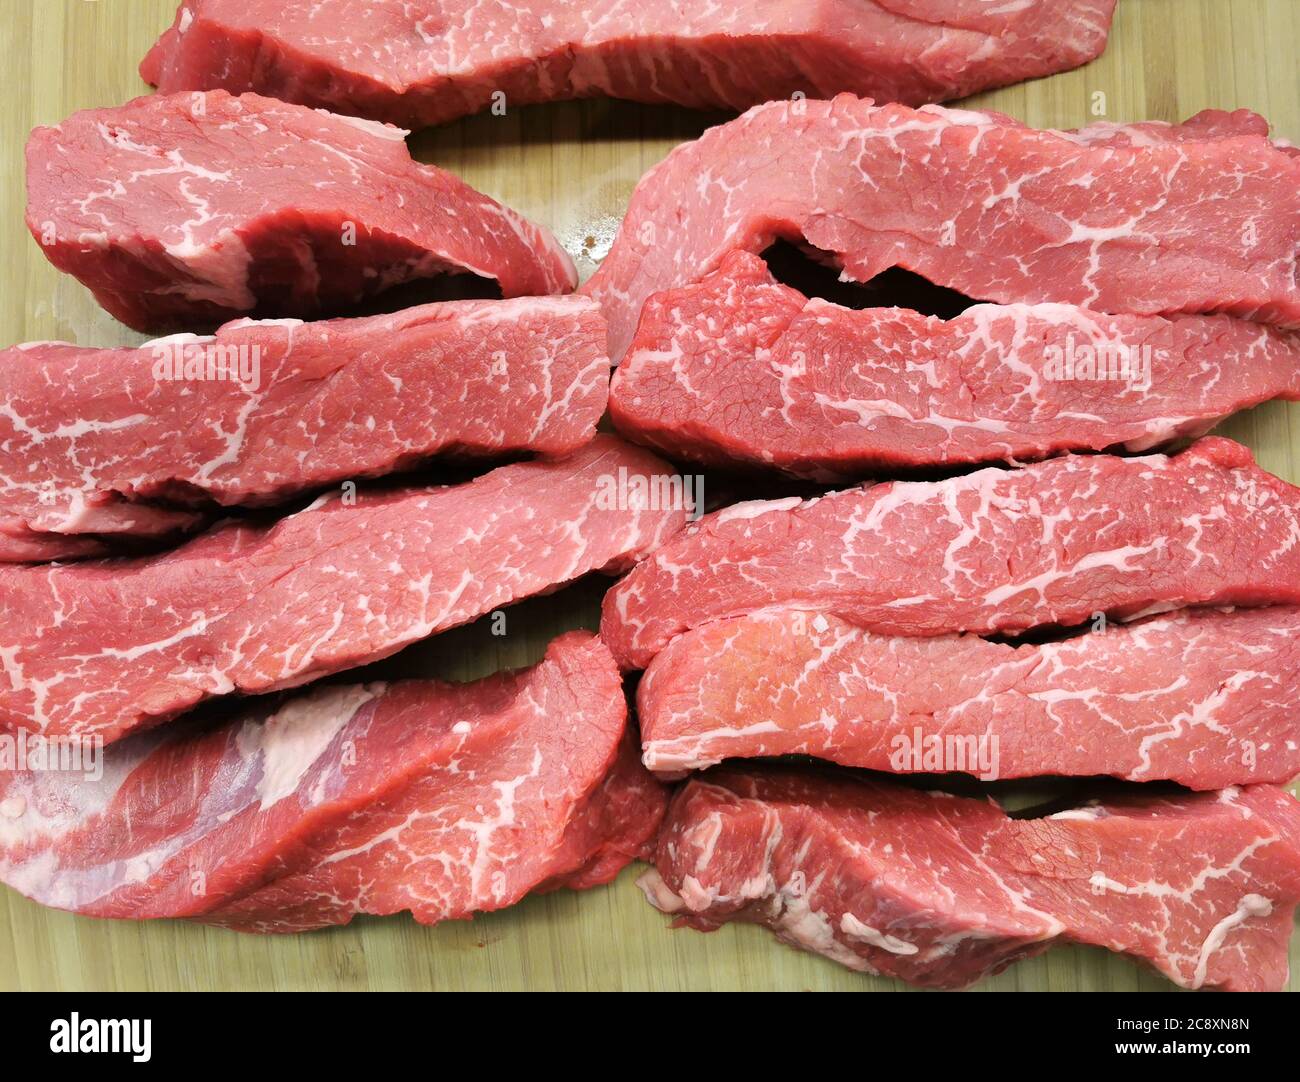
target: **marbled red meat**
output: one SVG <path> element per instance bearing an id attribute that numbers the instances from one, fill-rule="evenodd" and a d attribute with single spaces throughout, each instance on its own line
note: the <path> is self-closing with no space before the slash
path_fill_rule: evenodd
<path id="1" fill-rule="evenodd" d="M 194 330 L 245 315 L 312 317 L 367 298 L 393 285 L 444 273 L 469 273 L 496 280 L 505 297 L 566 293 L 577 283 L 573 263 L 550 233 L 475 190 L 447 171 L 414 162 L 398 128 L 259 97 L 215 92 L 141 97 L 123 106 L 78 112 L 57 126 L 36 128 L 27 144 L 27 226 L 51 263 L 86 284 L 105 309 L 132 328 Z"/>

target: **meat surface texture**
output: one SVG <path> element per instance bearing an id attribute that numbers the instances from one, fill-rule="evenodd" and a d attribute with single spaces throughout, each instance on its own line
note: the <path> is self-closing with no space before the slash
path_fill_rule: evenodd
<path id="1" fill-rule="evenodd" d="M 702 282 L 650 296 L 631 347 L 614 377 L 609 408 L 621 434 L 679 457 L 716 465 L 773 466 L 796 475 L 831 481 L 899 468 L 1042 458 L 1065 450 L 1101 450 L 1117 444 L 1138 452 L 1187 435 L 1201 435 L 1224 416 L 1274 397 L 1300 398 L 1300 336 L 1225 316 L 1110 316 L 1063 304 L 976 305 L 949 321 L 900 308 L 847 309 L 777 283 L 760 257 L 738 250 Z"/>
<path id="2" fill-rule="evenodd" d="M 709 931 L 732 919 L 764 924 L 786 942 L 858 970 L 939 988 L 964 987 L 1060 940 L 1099 946 L 1143 960 L 1183 987 L 1229 990 L 1280 990 L 1288 980 L 1287 948 L 1300 889 L 1300 803 L 1279 787 L 1257 786 L 1202 794 L 1132 795 L 1035 819 L 1010 819 L 995 803 L 794 769 L 717 770 L 690 782 L 675 796 L 659 839 L 656 869 L 640 881 L 650 901 L 686 925 Z"/>
<path id="3" fill-rule="evenodd" d="M 846 95 L 831 100 L 765 104 L 677 149 L 640 181 L 612 250 L 584 289 L 600 302 L 611 325 L 611 354 L 620 360 L 634 334 L 643 304 L 652 294 L 696 281 L 717 268 L 732 249 L 759 253 L 777 239 L 802 241 L 861 283 L 897 265 L 982 302 L 1014 303 L 1058 302 L 1114 314 L 1225 313 L 1290 327 L 1300 326 L 1297 253 L 1300 248 L 1300 158 L 1271 142 L 1261 118 L 1249 113 L 1199 115 L 1181 126 L 1100 127 L 1076 133 L 1034 130 L 998 114 L 928 107 L 881 106 Z"/>
<path id="4" fill-rule="evenodd" d="M 601 634 L 623 666 L 642 669 L 675 635 L 709 622 L 783 606 L 824 613 L 882 634 L 930 636 L 954 632 L 1017 632 L 1040 625 L 1076 625 L 1100 613 L 1123 618 L 1190 605 L 1300 604 L 1300 490 L 1257 468 L 1247 447 L 1209 436 L 1175 457 L 1066 456 L 1016 470 L 986 469 L 940 482 L 898 482 L 845 490 L 807 501 L 792 498 L 737 504 L 706 516 L 636 568 L 605 596 Z"/>
<path id="5" fill-rule="evenodd" d="M 607 399 L 608 373 L 604 324 L 593 301 L 578 296 L 431 304 L 384 316 L 314 323 L 238 321 L 211 337 L 177 336 L 134 349 L 86 349 L 59 343 L 40 343 L 0 352 L 0 561 L 19 562 L 83 555 L 102 539 L 161 536 L 199 523 L 203 505 L 269 505 L 301 491 L 409 468 L 437 453 L 477 456 L 526 452 L 568 454 L 593 438 Z"/>
<path id="6" fill-rule="evenodd" d="M 830 0 L 793 4 L 783 0 L 752 0 L 701 6 L 567 0 L 253 0 L 185 0 L 170 28 L 141 63 L 142 78 L 166 92 L 216 88 L 257 93 L 411 126 L 441 123 L 503 102 L 507 107 L 597 94 L 647 102 L 741 109 L 776 98 L 827 97 L 842 91 L 917 104 L 961 97 L 977 91 L 1074 68 L 1098 56 L 1105 47 L 1115 0 L 1039 0 L 993 6 L 981 0 Z"/>
<path id="7" fill-rule="evenodd" d="M 355 915 L 409 911 L 424 924 L 510 906 L 534 890 L 605 883 L 651 844 L 666 805 L 666 793 L 637 763 L 621 681 L 608 651 L 588 633 L 570 633 L 554 641 L 537 667 L 461 685 L 422 681 L 320 687 L 273 708 L 261 703 L 213 728 L 184 723 L 136 736 L 107 749 L 98 779 L 46 770 L 0 772 L 0 880 L 42 904 L 93 916 L 136 919 L 184 917 L 253 932 L 293 932 L 346 923 Z"/>
<path id="8" fill-rule="evenodd" d="M 604 435 L 568 458 L 503 466 L 467 484 L 325 498 L 268 528 L 232 522 L 161 556 L 36 567 L 0 566 L 0 595 L 5 598 L 6 620 L 0 631 L 0 722 L 5 728 L 33 730 L 48 736 L 99 736 L 107 742 L 181 712 L 209 696 L 283 689 L 388 656 L 411 643 L 600 569 L 621 569 L 662 543 L 685 523 L 685 511 L 656 509 L 649 494 L 668 467 L 651 455 Z M 623 500 L 610 498 L 619 477 L 628 479 Z"/>
<path id="9" fill-rule="evenodd" d="M 651 662 L 638 687 L 638 709 L 646 767 L 663 774 L 705 768 L 726 759 L 806 754 L 848 766 L 895 772 L 964 772 L 986 780 L 1054 775 L 1111 775 L 1133 781 L 1172 780 L 1199 791 L 1257 782 L 1287 783 L 1300 772 L 1300 607 L 1279 606 L 1235 611 L 1185 610 L 1045 644 L 1014 646 L 970 636 L 911 638 L 874 635 L 837 618 L 787 609 L 712 623 L 677 637 Z"/>
<path id="10" fill-rule="evenodd" d="M 243 315 L 310 316 L 361 300 L 402 282 L 445 273 L 468 273 L 497 280 L 504 297 L 566 293 L 577 283 L 572 261 L 548 232 L 480 193 L 450 173 L 412 161 L 401 129 L 264 98 L 215 92 L 142 97 L 121 107 L 83 111 L 54 127 L 36 128 L 27 145 L 28 227 L 50 261 L 88 286 L 105 309 L 132 328 L 193 330 Z"/>

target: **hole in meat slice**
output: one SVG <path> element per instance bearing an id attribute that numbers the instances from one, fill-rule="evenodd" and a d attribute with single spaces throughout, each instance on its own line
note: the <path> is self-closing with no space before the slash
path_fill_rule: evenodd
<path id="1" fill-rule="evenodd" d="M 434 277 L 413 280 L 393 286 L 352 306 L 340 309 L 339 315 L 347 317 L 359 317 L 397 313 L 406 309 L 426 304 L 458 300 L 500 300 L 503 296 L 499 283 L 493 279 L 466 273 L 462 274 L 446 274 Z"/>
<path id="2" fill-rule="evenodd" d="M 1156 795 L 1176 796 L 1189 791 L 1173 782 L 1163 780 L 1132 782 L 1104 776 L 1068 776 L 1044 775 L 1040 777 L 983 781 L 964 773 L 922 773 L 902 774 L 839 766 L 803 754 L 742 759 L 727 759 L 719 769 L 742 768 L 756 764 L 798 767 L 810 773 L 825 775 L 829 779 L 854 779 L 867 782 L 886 782 L 897 787 L 995 802 L 1011 818 L 1026 820 L 1042 819 L 1061 812 L 1089 808 L 1099 802 L 1114 803 Z"/>
<path id="3" fill-rule="evenodd" d="M 1098 632 L 1100 626 L 1104 631 L 1104 626 L 1090 621 L 1083 624 L 1065 626 L 1058 624 L 1042 624 L 1021 631 L 993 633 L 980 636 L 988 640 L 1012 646 L 1031 645 L 1039 645 L 1055 642 L 1060 642 Z"/>
<path id="4" fill-rule="evenodd" d="M 890 268 L 864 283 L 842 281 L 832 256 L 801 241 L 794 243 L 780 239 L 763 252 L 763 258 L 772 274 L 778 281 L 810 297 L 816 297 L 850 309 L 895 307 L 909 309 L 928 316 L 950 319 L 979 302 L 956 290 L 935 284 L 926 278 L 900 267 Z"/>

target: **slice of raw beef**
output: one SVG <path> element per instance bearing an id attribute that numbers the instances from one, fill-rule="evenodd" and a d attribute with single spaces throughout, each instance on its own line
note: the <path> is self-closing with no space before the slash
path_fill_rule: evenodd
<path id="1" fill-rule="evenodd" d="M 328 497 L 270 527 L 230 522 L 164 555 L 43 567 L 0 566 L 0 589 L 6 617 L 0 628 L 0 726 L 56 736 L 99 736 L 107 742 L 170 717 L 211 696 L 283 689 L 393 654 L 404 646 L 529 596 L 546 592 L 592 571 L 622 568 L 656 548 L 685 523 L 685 510 L 664 508 L 650 495 L 669 470 L 658 458 L 611 437 L 601 436 L 568 458 L 506 465 L 464 485 Z"/>
<path id="2" fill-rule="evenodd" d="M 638 687 L 638 710 L 646 767 L 665 774 L 707 767 L 726 759 L 805 754 L 849 766 L 896 772 L 964 772 L 988 780 L 1053 775 L 1111 775 L 1134 781 L 1169 779 L 1200 791 L 1256 782 L 1286 783 L 1300 773 L 1300 607 L 1278 606 L 1234 611 L 1184 610 L 1044 644 L 1012 646 L 967 635 L 917 638 L 875 635 L 831 615 L 779 609 L 705 625 L 677 637 L 652 661 Z"/>
<path id="3" fill-rule="evenodd" d="M 827 97 L 842 90 L 916 104 L 962 97 L 983 89 L 1074 68 L 1095 58 L 1105 47 L 1115 0 L 1027 0 L 991 6 L 986 0 L 834 0 L 792 4 L 784 0 L 739 0 L 711 5 L 586 3 L 564 0 L 184 0 L 170 28 L 141 63 L 142 78 L 166 92 L 218 88 L 259 93 L 413 126 L 439 123 L 489 107 L 603 95 L 649 102 L 740 109 L 778 97 Z"/>
<path id="4" fill-rule="evenodd" d="M 1078 133 L 1033 130 L 998 114 L 927 107 L 882 106 L 843 94 L 832 101 L 779 102 L 761 106 L 677 149 L 640 181 L 612 250 L 584 290 L 599 300 L 611 325 L 611 354 L 620 360 L 632 338 L 643 303 L 653 293 L 699 280 L 736 248 L 758 253 L 777 239 L 804 241 L 853 280 L 865 282 L 888 268 L 902 267 L 978 300 L 1003 303 L 1061 302 L 1115 314 L 1226 313 L 1287 326 L 1300 326 L 1297 253 L 1300 248 L 1300 159 L 1271 143 L 1250 114 L 1216 114 L 1183 127 L 1106 128 Z"/>
<path id="5" fill-rule="evenodd" d="M 243 320 L 223 326 L 214 337 L 179 336 L 132 349 L 86 349 L 59 343 L 36 343 L 0 353 L 0 562 L 81 556 L 96 545 L 92 535 L 154 537 L 197 524 L 203 505 L 267 505 L 302 491 L 408 468 L 437 453 L 475 456 L 529 452 L 567 454 L 591 439 L 606 405 L 608 379 L 604 324 L 593 301 L 575 296 L 431 304 L 384 316 L 312 323 Z"/>
<path id="6" fill-rule="evenodd" d="M 533 890 L 605 883 L 650 844 L 666 805 L 665 791 L 637 764 L 620 677 L 607 650 L 587 632 L 556 638 L 540 665 L 462 685 L 425 681 L 322 687 L 275 707 L 256 705 L 212 729 L 187 722 L 134 737 L 105 750 L 100 778 L 47 770 L 0 771 L 0 880 L 42 904 L 93 916 L 134 919 L 184 917 L 257 932 L 293 932 L 348 922 L 358 913 L 385 915 L 408 910 L 424 924 L 509 906 Z"/>
<path id="7" fill-rule="evenodd" d="M 690 782 L 675 796 L 658 843 L 657 868 L 640 881 L 650 901 L 686 925 L 709 931 L 732 919 L 766 925 L 784 941 L 861 971 L 944 989 L 965 986 L 1064 940 L 1099 946 L 1143 960 L 1183 987 L 1241 991 L 1282 989 L 1288 977 L 1287 950 L 1300 889 L 1300 804 L 1284 790 L 1268 785 L 1197 794 L 1159 795 L 1133 793 L 1040 818 L 1010 818 L 994 803 L 805 769 L 770 768 L 743 770 L 718 769 Z"/>
<path id="8" fill-rule="evenodd" d="M 1041 458 L 1063 450 L 1146 449 L 1179 437 L 1202 434 L 1223 416 L 1274 397 L 1300 398 L 1300 336 L 1225 316 L 1109 316 L 1067 304 L 976 305 L 949 321 L 900 308 L 847 309 L 778 284 L 760 257 L 737 250 L 703 281 L 649 297 L 632 345 L 615 375 L 610 398 L 611 417 L 622 435 L 673 455 L 707 463 L 773 466 L 797 475 L 833 480 L 899 468 Z"/>
<path id="9" fill-rule="evenodd" d="M 505 297 L 569 292 L 577 282 L 573 264 L 549 232 L 474 190 L 451 173 L 412 161 L 401 129 L 259 97 L 215 92 L 142 97 L 120 107 L 83 111 L 54 127 L 35 129 L 27 145 L 28 227 L 52 264 L 80 279 L 111 314 L 135 329 L 207 327 L 240 315 L 308 316 L 358 301 L 399 283 L 444 273 L 469 273 L 496 280 Z"/>
<path id="10" fill-rule="evenodd" d="M 1300 490 L 1256 467 L 1249 449 L 1224 438 L 1207 437 L 1175 457 L 1067 456 L 1012 471 L 990 468 L 940 482 L 898 482 L 845 490 L 807 501 L 791 498 L 737 504 L 706 516 L 631 572 L 605 596 L 601 633 L 622 665 L 642 669 L 677 634 L 709 622 L 781 606 L 824 612 L 878 633 L 928 636 L 960 631 L 1017 632 L 1042 624 L 1075 625 L 1100 612 L 1123 618 L 1190 605 L 1300 604 Z"/>

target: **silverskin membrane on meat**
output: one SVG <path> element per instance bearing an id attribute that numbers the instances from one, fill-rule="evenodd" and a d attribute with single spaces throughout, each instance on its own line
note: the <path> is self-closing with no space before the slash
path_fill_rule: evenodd
<path id="1" fill-rule="evenodd" d="M 0 881 L 47 905 L 91 916 L 136 919 L 186 918 L 247 932 L 286 933 L 344 924 L 357 915 L 408 912 L 424 924 L 507 907 L 531 892 L 599 886 L 648 849 L 666 805 L 666 791 L 637 763 L 621 681 L 608 651 L 589 633 L 575 632 L 556 638 L 536 667 L 460 685 L 427 680 L 323 686 L 274 705 L 254 704 L 214 728 L 184 722 L 135 736 L 107 749 L 100 778 L 47 771 L 0 772 Z"/>

